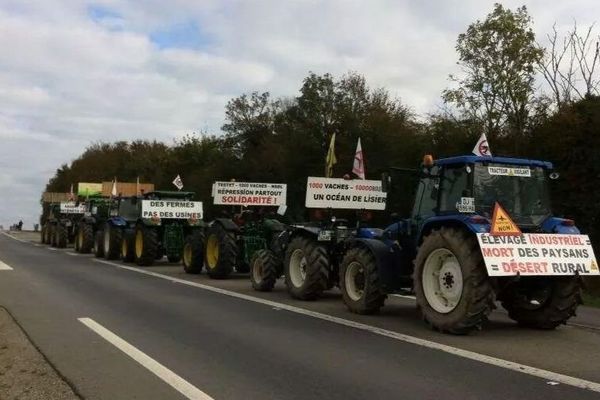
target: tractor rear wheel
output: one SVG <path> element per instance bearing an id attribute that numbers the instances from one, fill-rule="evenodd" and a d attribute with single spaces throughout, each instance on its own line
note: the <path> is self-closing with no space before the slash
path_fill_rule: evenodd
<path id="1" fill-rule="evenodd" d="M 123 237 L 121 247 L 121 260 L 126 263 L 132 263 L 135 259 L 135 230 L 128 229 L 123 232 Z"/>
<path id="2" fill-rule="evenodd" d="M 205 246 L 205 250 L 204 255 L 207 274 L 212 278 L 221 279 L 227 278 L 232 272 L 237 259 L 238 247 L 233 233 L 229 232 L 220 224 L 214 223 L 208 230 Z"/>
<path id="3" fill-rule="evenodd" d="M 67 227 L 59 223 L 56 227 L 56 241 L 55 246 L 58 248 L 66 248 L 68 243 L 68 234 Z"/>
<path id="4" fill-rule="evenodd" d="M 100 258 L 104 257 L 104 231 L 100 230 L 98 230 L 95 235 L 95 240 L 94 247 L 93 251 L 96 258 Z"/>
<path id="5" fill-rule="evenodd" d="M 86 223 L 81 225 L 79 231 L 78 235 L 81 239 L 79 247 L 79 252 L 86 254 L 91 252 L 93 248 L 94 244 L 94 237 L 93 226 Z"/>
<path id="6" fill-rule="evenodd" d="M 56 229 L 55 225 L 51 224 L 50 224 L 48 228 L 48 244 L 51 246 L 55 247 L 56 239 Z"/>
<path id="7" fill-rule="evenodd" d="M 183 249 L 183 264 L 185 272 L 191 274 L 199 274 L 202 270 L 204 262 L 204 236 L 201 230 L 197 230 L 186 237 Z"/>
<path id="8" fill-rule="evenodd" d="M 414 286 L 418 307 L 425 322 L 435 330 L 455 334 L 466 334 L 475 329 L 480 329 L 489 314 L 495 307 L 495 295 L 486 271 L 477 241 L 473 235 L 462 230 L 450 228 L 443 228 L 433 231 L 426 237 L 420 247 L 415 261 Z"/>
<path id="9" fill-rule="evenodd" d="M 386 296 L 381 287 L 379 273 L 376 260 L 372 252 L 365 248 L 353 248 L 346 253 L 341 264 L 339 282 L 344 302 L 350 311 L 359 314 L 372 314 L 377 313 L 384 304 Z"/>
<path id="10" fill-rule="evenodd" d="M 159 249 L 158 236 L 156 229 L 140 224 L 138 224 L 135 231 L 135 262 L 140 266 L 149 266 L 153 264 L 157 258 L 157 254 Z"/>
<path id="11" fill-rule="evenodd" d="M 330 269 L 330 262 L 326 247 L 320 244 L 313 239 L 301 236 L 296 236 L 290 243 L 286 251 L 284 266 L 285 266 L 285 282 L 288 292 L 292 297 L 303 300 L 312 300 L 317 299 L 328 286 Z"/>
<path id="12" fill-rule="evenodd" d="M 110 260 L 114 260 L 119 258 L 121 246 L 122 238 L 122 231 L 121 229 L 110 224 L 106 224 L 103 233 L 103 249 L 104 257 Z"/>
<path id="13" fill-rule="evenodd" d="M 46 244 L 47 242 L 47 237 L 46 239 L 47 233 L 47 224 L 42 225 L 42 226 L 40 234 L 41 238 L 41 242 L 42 244 Z"/>
<path id="14" fill-rule="evenodd" d="M 255 252 L 251 262 L 251 272 L 250 277 L 252 285 L 255 290 L 267 292 L 272 290 L 277 280 L 281 275 L 282 266 L 281 265 L 281 260 L 277 258 L 274 252 L 270 250 L 263 249 Z"/>
<path id="15" fill-rule="evenodd" d="M 533 328 L 550 330 L 566 323 L 568 319 L 575 315 L 576 308 L 582 303 L 581 292 L 581 279 L 576 276 L 563 276 L 559 277 L 524 277 L 502 298 L 502 305 L 508 312 L 510 318 L 516 321 L 522 326 Z"/>

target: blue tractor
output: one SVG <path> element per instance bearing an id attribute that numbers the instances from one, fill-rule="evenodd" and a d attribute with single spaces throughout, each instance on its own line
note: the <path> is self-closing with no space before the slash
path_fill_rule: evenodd
<path id="1" fill-rule="evenodd" d="M 376 313 L 383 305 L 388 294 L 414 291 L 418 308 L 424 321 L 435 330 L 456 334 L 465 334 L 480 328 L 499 300 L 512 319 L 522 325 L 542 329 L 552 329 L 567 322 L 581 302 L 581 280 L 578 273 L 562 276 L 522 276 L 518 273 L 511 276 L 496 277 L 488 274 L 477 237 L 477 233 L 489 233 L 495 204 L 499 202 L 523 233 L 580 234 L 572 220 L 554 217 L 550 207 L 548 181 L 556 178 L 551 162 L 499 157 L 481 157 L 468 155 L 435 160 L 430 156 L 425 156 L 421 170 L 416 170 L 419 180 L 411 216 L 405 219 L 396 218 L 377 238 L 355 238 L 347 249 L 340 265 L 340 286 L 345 304 L 353 312 L 361 314 Z M 384 191 L 393 192 L 392 173 L 383 176 Z"/>

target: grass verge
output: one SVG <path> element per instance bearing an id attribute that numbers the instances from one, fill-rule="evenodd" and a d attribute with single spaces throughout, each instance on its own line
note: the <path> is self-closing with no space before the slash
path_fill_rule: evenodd
<path id="1" fill-rule="evenodd" d="M 584 305 L 593 307 L 597 307 L 600 308 L 600 296 L 596 296 L 585 292 L 583 294 L 583 299 Z"/>

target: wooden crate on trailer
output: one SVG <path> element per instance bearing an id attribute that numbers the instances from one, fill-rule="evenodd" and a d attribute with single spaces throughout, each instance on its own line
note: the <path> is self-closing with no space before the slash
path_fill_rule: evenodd
<path id="1" fill-rule="evenodd" d="M 42 201 L 46 203 L 58 203 L 64 201 L 68 201 L 70 197 L 70 193 L 56 192 L 44 192 L 42 195 Z"/>
<path id="2" fill-rule="evenodd" d="M 154 184 L 148 183 L 142 183 L 138 184 L 134 182 L 117 182 L 117 186 L 116 189 L 117 195 L 126 196 L 135 196 L 133 195 L 154 191 Z M 110 196 L 112 191 L 113 182 L 102 182 L 102 194 L 105 196 Z"/>

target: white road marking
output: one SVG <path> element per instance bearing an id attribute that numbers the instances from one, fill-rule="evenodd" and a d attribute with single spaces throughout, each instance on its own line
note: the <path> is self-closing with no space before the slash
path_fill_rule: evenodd
<path id="1" fill-rule="evenodd" d="M 106 260 L 94 259 L 94 261 L 143 274 L 194 287 L 240 299 L 257 303 L 303 315 L 331 322 L 408 343 L 448 353 L 460 357 L 533 376 L 549 381 L 553 381 L 572 386 L 600 393 L 600 383 L 586 380 L 546 370 L 470 351 L 396 332 L 341 318 L 293 306 L 247 295 L 231 291 L 157 273 L 134 267 L 114 263 Z"/>
<path id="2" fill-rule="evenodd" d="M 0 232 L 3 234 L 8 237 L 23 243 L 29 243 L 28 241 L 18 238 L 6 232 Z"/>
<path id="3" fill-rule="evenodd" d="M 0 262 L 0 271 L 5 270 L 13 270 L 13 268 L 1 261 Z"/>
<path id="4" fill-rule="evenodd" d="M 79 321 L 113 345 L 175 389 L 189 399 L 196 400 L 212 400 L 214 399 L 172 371 L 138 349 L 112 332 L 90 318 L 78 318 Z"/>
<path id="5" fill-rule="evenodd" d="M 71 256 L 78 256 L 81 254 L 77 253 L 71 252 L 67 252 L 65 253 Z"/>
<path id="6" fill-rule="evenodd" d="M 54 251 L 58 251 L 58 249 L 53 247 L 47 247 L 48 250 Z"/>

